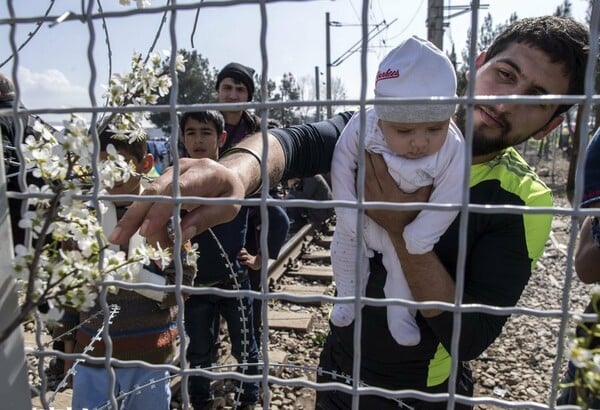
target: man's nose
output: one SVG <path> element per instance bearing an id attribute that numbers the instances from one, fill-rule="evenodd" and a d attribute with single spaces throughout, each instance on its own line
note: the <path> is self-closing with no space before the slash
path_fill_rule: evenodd
<path id="1" fill-rule="evenodd" d="M 508 102 L 502 102 L 495 105 L 494 106 L 498 113 L 507 113 L 522 109 L 522 107 L 526 107 L 528 105 L 520 103 L 518 99 L 516 98 Z M 497 94 L 498 97 L 502 98 L 506 96 L 527 96 L 531 95 L 528 84 L 522 84 L 518 83 L 511 87 L 502 94 Z"/>

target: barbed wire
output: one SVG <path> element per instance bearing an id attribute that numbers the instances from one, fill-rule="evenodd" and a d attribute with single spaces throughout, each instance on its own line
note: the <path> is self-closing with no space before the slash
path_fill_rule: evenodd
<path id="1" fill-rule="evenodd" d="M 36 28 L 32 32 L 28 33 L 27 39 L 17 48 L 17 51 L 21 51 L 33 38 L 38 33 L 44 23 L 43 19 L 36 23 Z M 46 11 L 43 15 L 44 18 L 48 17 L 55 3 L 55 0 L 50 0 L 50 4 Z M 14 54 L 10 54 L 4 61 L 0 63 L 0 69 L 14 58 Z"/>
<path id="2" fill-rule="evenodd" d="M 76 366 L 86 360 L 77 358 L 61 380 L 48 400 L 49 404 L 53 403 L 58 393 L 67 387 L 67 381 L 69 377 L 77 373 Z M 104 320 L 102 326 L 100 326 L 95 335 L 83 349 L 82 354 L 86 354 L 92 350 L 93 350 L 93 345 L 96 341 L 101 340 L 104 327 Z M 99 316 L 103 316 L 102 310 L 99 310 L 98 312 L 69 331 L 60 336 L 62 336 L 70 334 L 87 323 L 89 321 Z M 110 308 L 108 322 L 111 324 L 120 311 L 120 306 L 113 304 L 108 307 Z"/>
<path id="3" fill-rule="evenodd" d="M 147 63 L 148 59 L 149 59 L 150 55 L 154 50 L 162 33 L 162 30 L 167 20 L 168 9 L 166 9 L 163 13 L 161 20 L 153 41 L 148 51 L 144 60 L 144 64 Z M 166 6 L 169 7 L 171 4 L 171 0 L 167 0 Z"/>
<path id="4" fill-rule="evenodd" d="M 287 370 L 294 370 L 299 371 L 308 376 L 312 374 L 329 376 L 333 382 L 340 382 L 347 385 L 352 385 L 353 380 L 352 376 L 346 373 L 342 372 L 331 371 L 318 367 L 285 363 L 271 362 L 266 367 L 270 370 L 278 369 Z M 120 392 L 116 397 L 117 402 L 121 401 L 134 394 L 138 394 L 143 390 L 147 388 L 155 388 L 157 383 L 163 382 L 174 378 L 178 376 L 177 374 L 170 374 L 172 375 L 157 379 L 151 378 L 148 383 L 140 385 L 136 385 L 134 389 L 127 392 Z M 239 364 L 213 364 L 212 366 L 201 368 L 204 372 L 217 373 L 228 373 L 235 372 Z M 390 398 L 395 401 L 400 409 L 411 410 L 415 410 L 414 408 L 398 398 Z M 261 371 L 265 368 L 265 363 L 261 361 L 254 363 L 247 363 L 246 367 L 256 367 L 257 371 Z M 240 405 L 239 396 L 244 390 L 236 386 L 235 391 L 238 397 L 234 398 L 233 407 L 235 409 Z M 96 409 L 98 410 L 105 410 L 110 409 L 110 402 L 108 401 Z M 373 387 L 359 380 L 359 387 L 364 388 Z M 195 368 L 200 370 L 200 367 Z"/>

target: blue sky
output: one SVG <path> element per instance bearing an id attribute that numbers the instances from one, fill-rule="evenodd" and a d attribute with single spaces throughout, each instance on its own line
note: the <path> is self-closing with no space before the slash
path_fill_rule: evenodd
<path id="1" fill-rule="evenodd" d="M 331 27 L 331 61 L 335 60 L 361 39 L 362 0 L 297 0 L 292 2 L 267 3 L 267 37 L 268 77 L 278 79 L 284 72 L 292 72 L 300 82 L 314 87 L 316 65 L 322 73 L 321 82 L 325 80 L 325 13 L 329 11 L 331 20 L 341 23 L 341 27 Z M 20 87 L 22 100 L 29 108 L 42 108 L 86 106 L 90 103 L 88 92 L 91 72 L 87 57 L 90 34 L 87 24 L 74 20 L 54 25 L 43 24 L 40 30 L 19 53 L 16 79 Z M 195 49 L 214 67 L 219 68 L 231 61 L 237 61 L 261 71 L 260 30 L 261 26 L 260 7 L 255 4 L 228 6 L 219 5 L 220 1 L 211 1 L 218 6 L 202 8 L 194 32 L 195 9 L 179 11 L 175 18 L 176 48 Z M 371 0 L 369 8 L 369 22 L 373 24 L 385 22 L 390 25 L 371 41 L 368 52 L 367 97 L 371 96 L 370 83 L 378 62 L 389 49 L 411 35 L 426 37 L 427 0 Z M 126 72 L 133 52 L 146 53 L 154 40 L 162 17 L 161 13 L 107 19 L 110 37 L 113 72 Z M 480 2 L 490 6 L 478 13 L 480 22 L 489 11 L 496 23 L 504 22 L 514 10 L 520 17 L 552 14 L 562 0 L 489 0 Z M 360 53 L 355 53 L 338 66 L 332 68 L 332 76 L 341 78 L 349 98 L 359 98 L 361 85 Z M 96 98 L 100 103 L 104 85 L 108 80 L 108 50 L 100 23 L 96 19 L 95 30 L 94 57 L 97 69 Z M 0 19 L 9 18 L 8 4 L 12 3 L 17 17 L 25 18 L 43 15 L 50 4 L 50 0 L 7 0 L 0 4 Z M 464 47 L 471 16 L 467 14 L 449 19 L 444 38 L 444 48 L 448 50 L 454 43 L 458 54 Z M 68 11 L 81 14 L 80 5 L 89 1 L 57 0 L 49 15 L 57 17 Z M 0 25 L 0 62 L 11 56 L 10 28 L 5 22 Z M 18 47 L 37 26 L 33 23 L 18 24 L 14 38 Z M 168 20 L 163 28 L 156 47 L 159 51 L 171 48 L 170 25 Z M 101 2 L 105 11 L 133 11 L 135 6 L 120 6 L 118 0 L 105 0 Z M 575 18 L 584 22 L 587 0 L 572 0 Z M 469 4 L 470 0 L 445 0 L 445 5 L 455 7 Z M 14 59 L 10 60 L 0 71 L 12 77 Z M 177 0 L 178 5 L 200 4 L 200 0 Z M 152 0 L 152 7 L 163 6 L 167 0 Z"/>

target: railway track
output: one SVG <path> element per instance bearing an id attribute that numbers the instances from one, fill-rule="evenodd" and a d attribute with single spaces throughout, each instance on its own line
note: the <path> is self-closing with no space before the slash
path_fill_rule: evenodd
<path id="1" fill-rule="evenodd" d="M 269 331 L 268 344 L 268 352 L 270 367 L 269 374 L 285 380 L 308 380 L 315 381 L 320 350 L 328 328 L 327 321 L 329 305 L 313 301 L 320 295 L 333 293 L 332 277 L 329 253 L 329 246 L 334 225 L 330 223 L 325 225 L 324 230 L 318 230 L 310 224 L 304 226 L 288 239 L 281 251 L 278 259 L 270 261 L 268 268 L 268 291 L 272 296 L 267 301 Z M 314 409 L 315 390 L 304 387 L 301 381 L 296 385 L 279 385 L 273 382 L 269 386 L 269 409 Z M 216 380 L 213 383 L 216 398 L 217 408 L 233 409 L 234 394 L 235 386 L 230 381 Z M 222 327 L 222 339 L 217 366 L 235 365 L 235 360 L 231 355 L 226 327 Z M 179 408 L 179 403 L 175 403 L 173 408 Z"/>

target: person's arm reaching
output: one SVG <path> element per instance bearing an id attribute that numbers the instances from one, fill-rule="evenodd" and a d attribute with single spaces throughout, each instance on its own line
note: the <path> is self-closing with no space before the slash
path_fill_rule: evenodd
<path id="1" fill-rule="evenodd" d="M 180 159 L 178 182 L 181 196 L 237 198 L 241 198 L 257 189 L 261 185 L 260 164 L 254 156 L 245 151 L 241 150 L 221 158 L 220 163 L 207 159 Z M 163 243 L 168 242 L 166 228 L 167 222 L 173 213 L 173 203 L 169 201 L 154 202 L 138 201 L 131 205 L 109 238 L 112 243 L 126 243 L 139 228 L 141 235 L 158 240 Z M 240 204 L 202 205 L 187 203 L 183 207 L 187 212 L 182 220 L 181 227 L 185 239 L 190 239 L 210 227 L 231 221 L 239 211 Z M 173 192 L 173 167 L 171 167 L 144 190 L 143 196 L 160 195 L 171 196 Z M 269 151 L 268 170 L 272 179 L 280 177 L 283 169 L 283 155 L 280 144 L 268 133 Z M 260 155 L 262 151 L 262 134 L 255 134 L 244 140 L 243 145 Z"/>
<path id="2" fill-rule="evenodd" d="M 267 133 L 268 153 L 267 167 L 268 179 L 271 184 L 291 175 L 307 176 L 329 171 L 331 164 L 331 157 L 337 138 L 351 114 L 340 114 L 331 119 L 314 124 L 271 130 Z M 256 191 L 261 186 L 261 169 L 259 163 L 253 154 L 243 150 L 239 150 L 222 157 L 218 163 L 207 159 L 181 159 L 178 180 L 181 196 L 241 198 Z M 129 208 L 108 239 L 113 243 L 123 244 L 139 229 L 143 236 L 165 241 L 167 236 L 166 225 L 173 212 L 173 203 L 169 201 L 160 202 L 138 201 Z M 183 207 L 189 212 L 183 217 L 181 227 L 186 240 L 211 227 L 232 220 L 239 211 L 240 204 L 216 205 L 202 205 L 186 203 Z M 170 168 L 144 191 L 144 195 L 159 195 L 172 196 L 173 168 Z M 262 157 L 263 141 L 262 133 L 255 133 L 242 141 L 238 146 L 247 148 Z"/>

